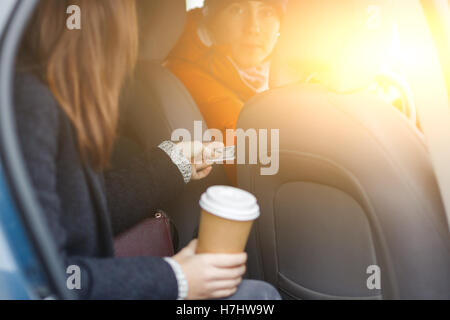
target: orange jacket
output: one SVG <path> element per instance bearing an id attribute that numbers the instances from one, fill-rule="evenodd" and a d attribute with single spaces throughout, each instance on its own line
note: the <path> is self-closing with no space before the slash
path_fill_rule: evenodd
<path id="1" fill-rule="evenodd" d="M 227 48 L 218 46 L 208 47 L 203 44 L 198 35 L 198 24 L 202 16 L 201 8 L 189 11 L 185 30 L 178 43 L 170 54 L 165 64 L 183 83 L 195 101 L 206 122 L 208 128 L 221 130 L 226 145 L 233 145 L 235 142 L 226 141 L 226 129 L 236 129 L 236 124 L 241 110 L 245 102 L 257 93 L 245 84 L 232 63 L 226 56 Z M 232 182 L 236 186 L 236 171 L 235 166 L 225 165 L 227 173 Z"/>

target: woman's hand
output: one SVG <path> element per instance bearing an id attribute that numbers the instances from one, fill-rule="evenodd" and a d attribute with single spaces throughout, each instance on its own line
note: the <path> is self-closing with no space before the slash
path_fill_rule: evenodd
<path id="1" fill-rule="evenodd" d="M 188 285 L 188 293 L 187 300 L 208 299 L 217 299 L 230 296 L 236 292 L 238 286 L 241 282 L 246 269 L 245 264 L 247 260 L 247 253 L 233 254 L 195 254 L 197 244 L 197 240 L 193 240 L 190 244 L 172 258 L 179 263 L 185 275 Z"/>
<path id="2" fill-rule="evenodd" d="M 218 142 L 204 143 L 197 141 L 193 141 L 191 142 L 181 142 L 176 145 L 176 148 L 180 148 L 184 156 L 190 161 L 191 165 L 192 175 L 191 180 L 200 180 L 208 176 L 212 169 L 213 159 L 219 156 L 215 151 L 224 147 L 223 143 Z"/>

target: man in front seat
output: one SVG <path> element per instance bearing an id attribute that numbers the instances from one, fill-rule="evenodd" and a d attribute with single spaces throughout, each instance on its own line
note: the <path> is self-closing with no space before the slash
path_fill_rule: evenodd
<path id="1" fill-rule="evenodd" d="M 220 129 L 225 140 L 227 129 L 234 129 L 244 103 L 257 93 L 267 90 L 269 77 L 270 57 L 279 36 L 280 22 L 288 0 L 260 0 L 256 1 L 242 0 L 206 0 L 204 8 L 190 11 L 184 33 L 176 46 L 169 55 L 166 65 L 184 84 L 196 102 L 209 128 Z M 236 184 L 235 166 L 226 165 L 227 173 L 232 183 Z M 228 141 L 227 145 L 235 144 Z"/>

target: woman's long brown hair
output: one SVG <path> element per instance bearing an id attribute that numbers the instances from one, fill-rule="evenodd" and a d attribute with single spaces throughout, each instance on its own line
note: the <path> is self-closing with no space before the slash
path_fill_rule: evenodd
<path id="1" fill-rule="evenodd" d="M 118 106 L 119 97 L 124 79 L 133 68 L 137 57 L 138 35 L 135 0 L 41 0 L 24 36 L 21 53 L 20 65 L 36 67 L 41 78 L 48 86 L 61 107 L 71 121 L 75 130 L 81 155 L 84 161 L 88 161 L 97 169 L 105 168 L 108 163 L 115 139 L 119 113 Z M 66 12 L 69 5 L 78 5 L 81 10 L 81 30 L 69 30 L 66 26 L 66 20 L 69 16 Z"/>

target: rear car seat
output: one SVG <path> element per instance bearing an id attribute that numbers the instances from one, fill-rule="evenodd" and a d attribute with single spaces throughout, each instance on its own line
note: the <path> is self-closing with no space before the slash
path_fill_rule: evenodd
<path id="1" fill-rule="evenodd" d="M 186 4 L 184 0 L 137 0 L 140 29 L 140 51 L 139 60 L 133 77 L 126 87 L 121 102 L 121 134 L 133 140 L 145 148 L 158 146 L 163 140 L 170 140 L 172 132 L 179 128 L 184 128 L 190 131 L 193 138 L 194 121 L 203 121 L 203 130 L 207 129 L 205 123 L 194 101 L 185 87 L 162 63 L 176 43 L 183 31 L 186 18 Z M 218 184 L 229 184 L 222 166 L 215 166 L 210 176 L 201 181 L 193 181 L 186 188 L 184 194 L 174 195 L 174 201 L 164 208 L 177 227 L 180 240 L 179 247 L 186 245 L 192 237 L 196 229 L 200 211 L 198 203 L 200 196 L 208 186 Z"/>

